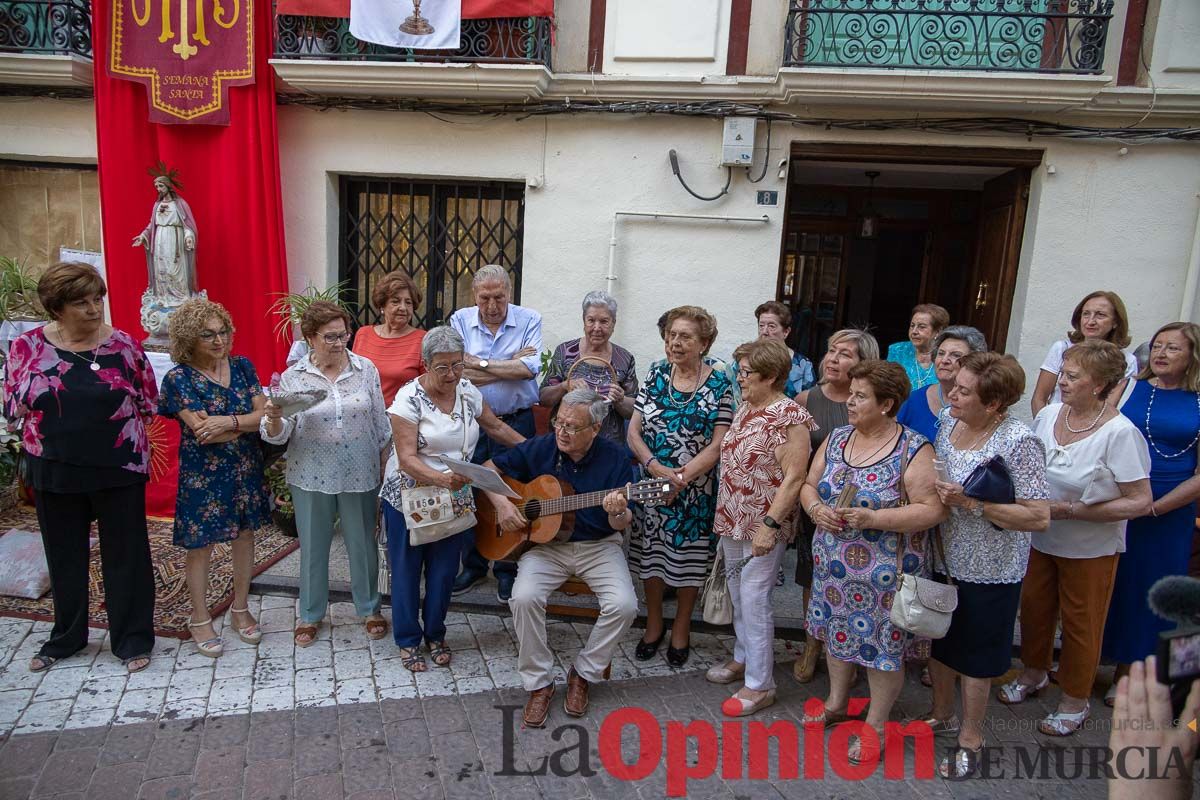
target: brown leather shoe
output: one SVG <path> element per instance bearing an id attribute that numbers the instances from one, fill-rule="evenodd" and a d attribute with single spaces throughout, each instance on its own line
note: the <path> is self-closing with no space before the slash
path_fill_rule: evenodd
<path id="1" fill-rule="evenodd" d="M 584 715 L 589 703 L 589 683 L 584 679 L 572 668 L 568 671 L 566 696 L 564 702 L 564 709 L 567 714 L 573 717 L 580 717 Z"/>
<path id="2" fill-rule="evenodd" d="M 523 713 L 523 719 L 525 726 L 533 728 L 543 728 L 548 716 L 550 704 L 555 692 L 555 687 L 552 683 L 547 686 L 531 692 Z"/>

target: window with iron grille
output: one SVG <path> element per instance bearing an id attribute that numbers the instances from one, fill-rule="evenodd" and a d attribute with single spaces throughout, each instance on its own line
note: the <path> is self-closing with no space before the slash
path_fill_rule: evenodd
<path id="1" fill-rule="evenodd" d="M 490 263 L 507 267 L 513 284 L 513 303 L 520 300 L 524 201 L 524 184 L 503 182 L 461 182 L 451 183 L 342 176 L 340 183 L 340 237 L 339 280 L 346 284 L 345 296 L 359 325 L 379 323 L 380 313 L 370 305 L 371 289 L 381 277 L 394 270 L 405 271 L 425 295 L 413 323 L 427 329 L 445 321 L 456 309 L 473 304 L 472 279 L 476 270 Z"/>

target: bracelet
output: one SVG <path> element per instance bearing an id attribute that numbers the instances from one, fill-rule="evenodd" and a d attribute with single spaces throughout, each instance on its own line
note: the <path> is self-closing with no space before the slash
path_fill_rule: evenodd
<path id="1" fill-rule="evenodd" d="M 1071 501 L 1068 503 L 1067 516 L 1068 519 L 1074 519 L 1075 515 L 1074 507 L 1075 505 L 1075 501 Z"/>
<path id="2" fill-rule="evenodd" d="M 231 415 L 232 417 L 234 427 L 233 428 L 234 432 L 240 431 L 239 421 L 237 415 Z"/>
<path id="3" fill-rule="evenodd" d="M 806 508 L 806 512 L 809 517 L 812 518 L 814 509 L 821 504 L 820 498 L 812 503 Z"/>
<path id="4" fill-rule="evenodd" d="M 657 460 L 656 456 L 652 454 L 643 462 L 643 466 L 645 469 L 649 468 L 651 463 Z"/>

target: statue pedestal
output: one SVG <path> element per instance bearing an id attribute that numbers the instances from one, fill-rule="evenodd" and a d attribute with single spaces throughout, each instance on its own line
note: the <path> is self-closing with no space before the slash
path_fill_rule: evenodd
<path id="1" fill-rule="evenodd" d="M 140 314 L 141 327 L 150 335 L 142 342 L 144 350 L 151 352 L 169 352 L 169 324 L 171 315 L 186 301 L 164 300 L 155 296 L 148 289 L 143 293 Z M 191 298 L 207 299 L 207 292 L 203 290 Z"/>

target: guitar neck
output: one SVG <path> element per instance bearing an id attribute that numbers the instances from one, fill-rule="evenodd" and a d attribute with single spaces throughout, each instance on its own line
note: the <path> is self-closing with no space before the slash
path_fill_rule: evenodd
<path id="1" fill-rule="evenodd" d="M 548 500 L 540 500 L 540 514 L 545 515 L 553 515 L 571 512 L 600 505 L 608 494 L 619 489 L 608 489 L 561 497 Z"/>

